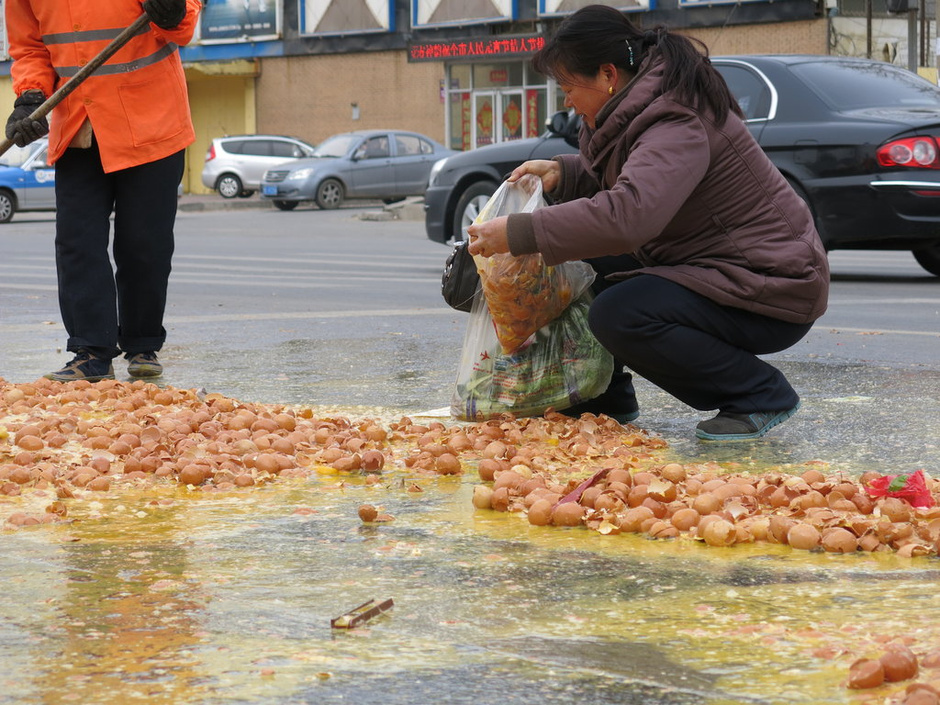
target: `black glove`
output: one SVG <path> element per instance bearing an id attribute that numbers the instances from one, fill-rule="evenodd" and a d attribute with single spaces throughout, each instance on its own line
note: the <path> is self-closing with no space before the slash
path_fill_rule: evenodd
<path id="1" fill-rule="evenodd" d="M 169 30 L 177 27 L 186 15 L 186 0 L 146 0 L 142 5 L 143 9 L 154 24 L 163 29 Z"/>
<path id="2" fill-rule="evenodd" d="M 40 90 L 28 90 L 18 97 L 14 103 L 14 109 L 8 119 L 5 130 L 6 137 L 19 147 L 23 147 L 49 133 L 49 127 L 47 119 L 43 117 L 38 120 L 29 119 L 29 117 L 39 106 L 45 102 L 45 97 Z"/>

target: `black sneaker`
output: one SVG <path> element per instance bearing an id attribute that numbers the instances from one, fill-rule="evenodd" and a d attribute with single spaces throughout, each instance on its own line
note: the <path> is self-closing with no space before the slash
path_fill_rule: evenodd
<path id="1" fill-rule="evenodd" d="M 111 359 L 96 356 L 90 351 L 85 348 L 78 350 L 73 360 L 59 370 L 45 375 L 46 378 L 62 382 L 81 380 L 92 382 L 108 379 L 114 379 L 114 373 Z"/>
<path id="2" fill-rule="evenodd" d="M 605 392 L 597 397 L 558 411 L 564 415 L 575 418 L 580 418 L 583 413 L 590 413 L 596 416 L 603 414 L 623 424 L 629 423 L 637 419 L 640 414 L 638 404 L 634 395 L 615 394 L 610 392 Z"/>
<path id="3" fill-rule="evenodd" d="M 800 407 L 799 401 L 795 406 L 788 410 L 764 412 L 757 412 L 750 414 L 738 414 L 727 412 L 719 412 L 714 418 L 703 421 L 697 425 L 696 436 L 701 439 L 715 441 L 731 441 L 756 439 L 767 433 L 770 429 L 786 420 L 796 413 Z"/>
<path id="4" fill-rule="evenodd" d="M 141 353 L 129 354 L 125 356 L 128 360 L 128 365 L 127 370 L 129 375 L 140 378 L 143 377 L 153 377 L 160 376 L 163 371 L 162 365 L 158 360 L 155 352 L 139 352 Z"/>

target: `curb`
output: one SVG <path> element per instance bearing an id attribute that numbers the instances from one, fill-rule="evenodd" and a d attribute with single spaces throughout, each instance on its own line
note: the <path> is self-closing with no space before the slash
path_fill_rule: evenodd
<path id="1" fill-rule="evenodd" d="M 224 199 L 218 196 L 206 195 L 183 195 L 178 202 L 178 210 L 186 212 L 203 212 L 227 210 L 242 210 L 253 209 L 276 210 L 273 203 L 258 198 L 236 199 Z M 369 211 L 361 213 L 358 217 L 362 220 L 373 221 L 404 220 L 413 221 L 423 221 L 425 217 L 424 212 L 424 197 L 412 197 L 399 202 L 383 206 L 382 211 Z M 362 202 L 372 205 L 371 200 Z"/>

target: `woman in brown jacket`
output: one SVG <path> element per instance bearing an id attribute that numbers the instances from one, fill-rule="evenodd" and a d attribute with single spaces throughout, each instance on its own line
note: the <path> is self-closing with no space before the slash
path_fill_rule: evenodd
<path id="1" fill-rule="evenodd" d="M 555 204 L 531 213 L 498 218 L 469 228 L 470 253 L 483 255 L 541 253 L 549 265 L 578 259 L 591 262 L 598 274 L 590 317 L 592 331 L 619 363 L 609 389 L 601 396 L 564 413 L 605 413 L 625 423 L 639 416 L 629 368 L 697 410 L 719 410 L 716 417 L 698 423 L 696 435 L 705 440 L 745 440 L 759 437 L 798 411 L 800 398 L 781 372 L 757 356 L 786 349 L 804 337 L 826 308 L 829 277 L 827 258 L 808 209 L 749 134 L 734 98 L 697 43 L 661 28 L 640 32 L 621 11 L 593 4 L 570 15 L 534 59 L 534 68 L 556 80 L 566 96 L 565 104 L 583 117 L 579 154 L 526 162 L 512 172 L 510 182 L 528 173 L 538 175 Z"/>

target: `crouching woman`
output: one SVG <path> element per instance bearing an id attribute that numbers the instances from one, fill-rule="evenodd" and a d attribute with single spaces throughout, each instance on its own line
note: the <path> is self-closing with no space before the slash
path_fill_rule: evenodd
<path id="1" fill-rule="evenodd" d="M 782 372 L 757 356 L 785 350 L 803 338 L 826 309 L 829 280 L 827 256 L 807 207 L 749 134 L 733 95 L 698 43 L 662 28 L 641 32 L 624 14 L 608 6 L 591 5 L 570 15 L 532 60 L 536 70 L 555 79 L 565 94 L 565 105 L 582 117 L 579 154 L 526 162 L 511 172 L 510 182 L 526 174 L 538 175 L 555 204 L 528 214 L 513 214 L 470 227 L 470 253 L 482 255 L 541 253 L 548 264 L 585 259 L 598 273 L 589 321 L 593 332 L 618 362 L 610 387 L 600 396 L 564 413 L 604 413 L 627 422 L 639 414 L 631 373 L 638 374 L 696 410 L 717 410 L 717 415 L 698 424 L 695 435 L 706 440 L 745 440 L 759 437 L 798 411 L 800 398 Z"/>

